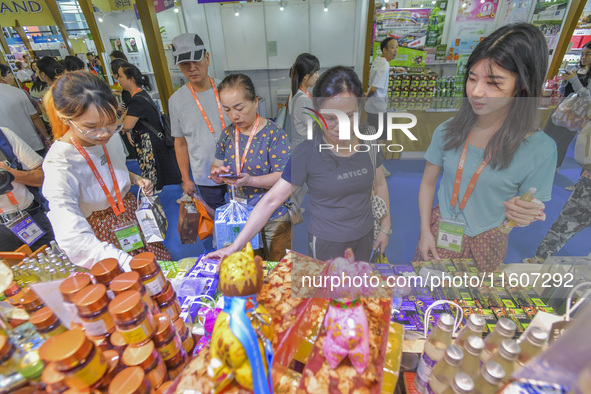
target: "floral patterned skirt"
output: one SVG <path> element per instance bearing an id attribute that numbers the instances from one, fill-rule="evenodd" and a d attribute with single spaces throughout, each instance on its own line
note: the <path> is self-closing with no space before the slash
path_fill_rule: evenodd
<path id="1" fill-rule="evenodd" d="M 95 211 L 87 219 L 96 236 L 100 241 L 109 243 L 120 249 L 119 242 L 113 231 L 113 227 L 120 223 L 123 216 L 123 221 L 128 220 L 136 221 L 135 212 L 137 209 L 137 201 L 135 196 L 131 193 L 127 193 L 123 200 L 125 211 L 118 219 L 111 207 L 101 211 Z M 172 259 L 168 251 L 161 242 L 147 244 L 142 233 L 142 239 L 145 246 L 127 253 L 132 256 L 144 252 L 151 252 L 155 254 L 157 260 L 169 261 Z"/>
<path id="2" fill-rule="evenodd" d="M 163 186 L 168 185 L 181 184 L 182 178 L 178 166 L 174 149 L 167 147 L 164 142 L 152 133 L 145 133 L 139 134 L 134 132 L 133 138 L 136 149 L 142 177 L 152 180 L 155 190 L 160 190 Z"/>

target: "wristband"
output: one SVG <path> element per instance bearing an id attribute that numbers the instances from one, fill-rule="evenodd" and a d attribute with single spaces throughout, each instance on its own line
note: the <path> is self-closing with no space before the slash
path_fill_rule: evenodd
<path id="1" fill-rule="evenodd" d="M 391 229 L 387 231 L 382 228 L 381 225 L 378 225 L 378 230 L 383 233 L 389 236 L 392 234 L 392 230 Z"/>

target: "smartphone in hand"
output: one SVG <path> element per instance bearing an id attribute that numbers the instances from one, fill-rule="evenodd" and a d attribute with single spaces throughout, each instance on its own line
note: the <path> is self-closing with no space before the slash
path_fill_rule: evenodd
<path id="1" fill-rule="evenodd" d="M 233 180 L 237 180 L 239 178 L 238 175 L 229 173 L 224 173 L 226 174 L 219 174 L 218 176 L 219 178 L 223 178 Z"/>

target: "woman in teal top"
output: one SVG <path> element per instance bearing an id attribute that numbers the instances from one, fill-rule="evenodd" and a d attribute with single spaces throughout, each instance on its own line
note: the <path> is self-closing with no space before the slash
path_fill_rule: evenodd
<path id="1" fill-rule="evenodd" d="M 221 103 L 232 124 L 223 131 L 217 144 L 215 159 L 212 165 L 210 178 L 217 183 L 225 182 L 236 187 L 237 194 L 247 200 L 248 204 L 254 206 L 279 179 L 290 156 L 291 149 L 287 135 L 276 123 L 257 115 L 258 101 L 251 78 L 243 74 L 233 74 L 226 77 L 218 87 Z M 286 205 L 281 205 L 274 212 L 262 231 L 265 259 L 272 261 L 278 261 L 285 255 L 286 249 L 291 248 L 291 223 Z M 232 174 L 239 179 L 221 178 L 221 174 Z"/>
<path id="2" fill-rule="evenodd" d="M 464 101 L 456 116 L 438 127 L 425 156 L 427 161 L 419 192 L 419 208 L 421 220 L 421 232 L 415 260 L 427 260 L 443 258 L 472 258 L 481 271 L 493 271 L 504 261 L 507 252 L 508 234 L 499 231 L 498 227 L 506 217 L 523 227 L 528 225 L 543 211 L 543 203 L 521 201 L 518 196 L 527 192 L 530 187 L 537 188 L 535 198 L 542 201 L 550 199 L 556 161 L 556 147 L 552 140 L 536 128 L 538 102 L 547 67 L 547 46 L 543 36 L 532 24 L 505 25 L 478 44 L 468 61 L 465 78 Z M 438 192 L 439 206 L 432 207 L 437 182 L 442 169 L 443 174 Z"/>

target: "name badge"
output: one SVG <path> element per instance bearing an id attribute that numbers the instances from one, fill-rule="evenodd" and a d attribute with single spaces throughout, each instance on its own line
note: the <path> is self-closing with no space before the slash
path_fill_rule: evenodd
<path id="1" fill-rule="evenodd" d="M 437 240 L 437 247 L 456 252 L 461 252 L 462 245 L 466 224 L 465 222 L 460 219 L 453 220 L 440 218 L 438 227 Z"/>
<path id="2" fill-rule="evenodd" d="M 27 212 L 21 212 L 21 217 L 17 218 L 11 222 L 6 225 L 18 238 L 29 246 L 30 246 L 46 234 L 35 222 L 30 216 Z"/>
<path id="3" fill-rule="evenodd" d="M 113 231 L 119 242 L 120 246 L 123 251 L 128 252 L 144 247 L 144 243 L 143 243 L 140 230 L 138 224 L 135 222 L 131 222 L 124 225 L 115 227 Z"/>

